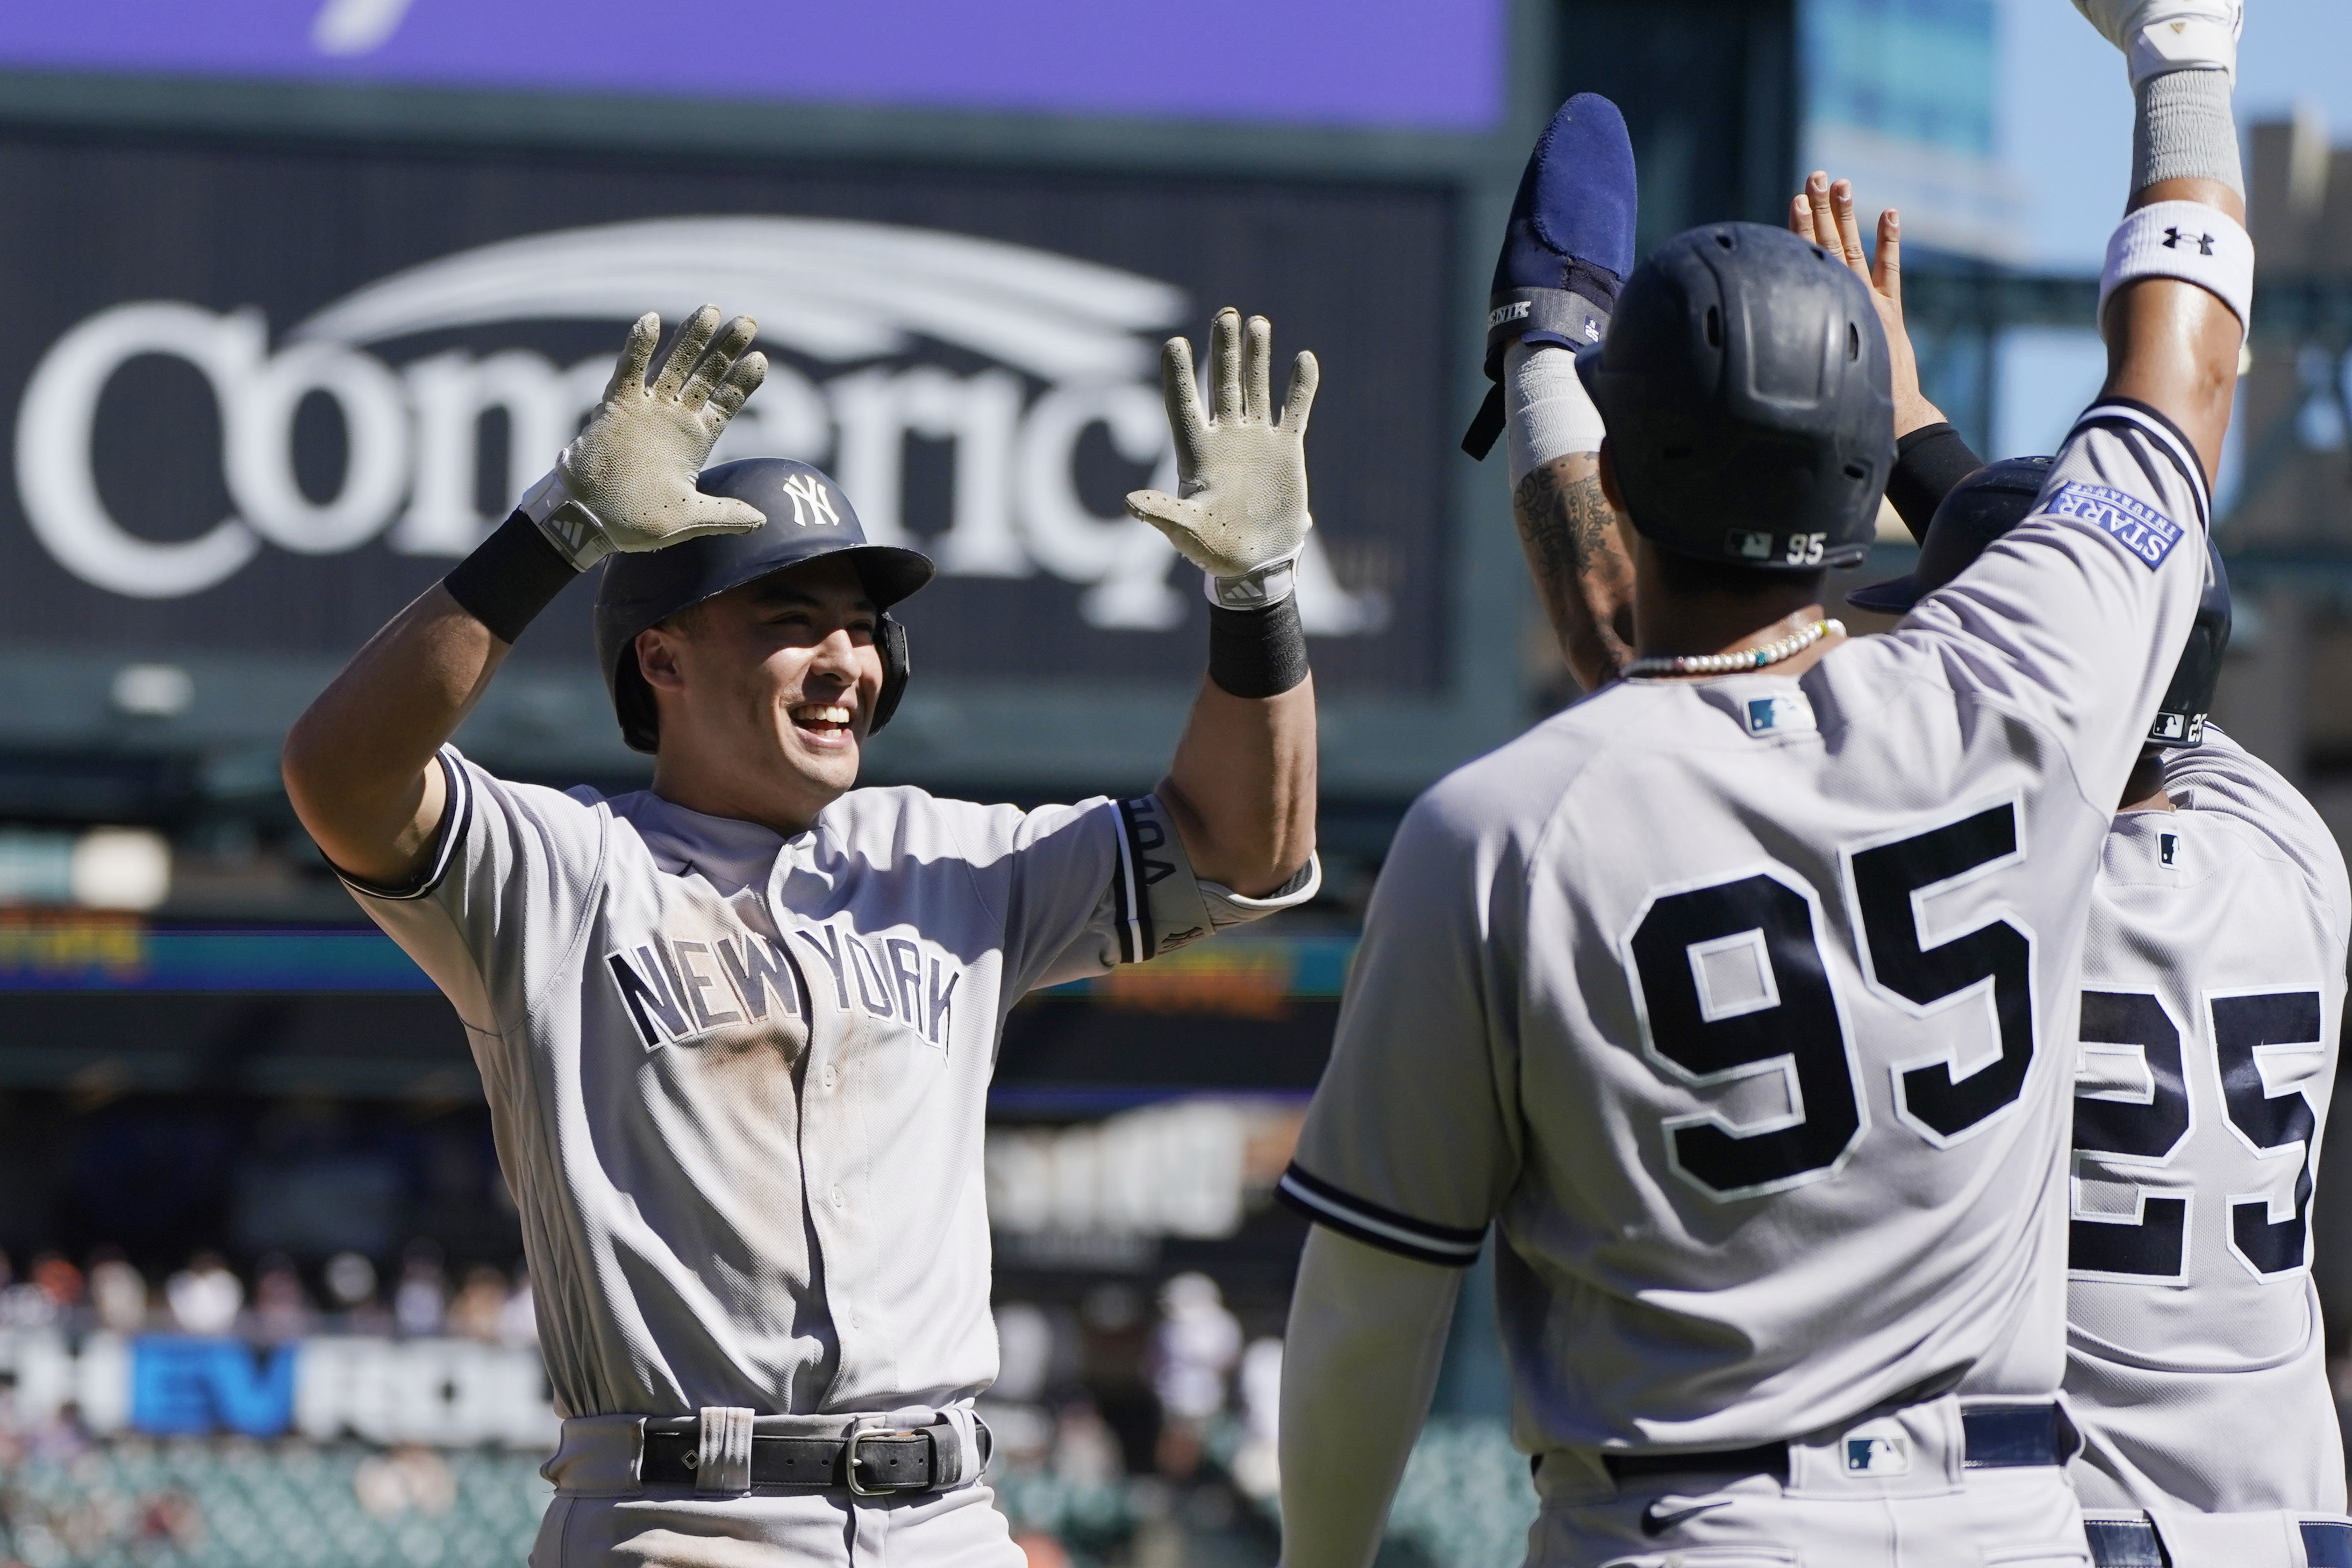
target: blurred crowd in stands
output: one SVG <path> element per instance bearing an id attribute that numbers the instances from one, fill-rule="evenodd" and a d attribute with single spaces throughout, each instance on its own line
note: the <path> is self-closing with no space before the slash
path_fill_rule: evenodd
<path id="1" fill-rule="evenodd" d="M 1279 1339 L 1250 1333 L 1208 1274 L 1186 1271 L 1155 1282 L 1149 1275 L 1063 1283 L 996 1306 L 1002 1372 L 980 1406 L 996 1438 L 990 1479 L 1034 1568 L 1075 1568 L 1188 1556 L 1214 1537 L 1213 1559 L 1243 1568 L 1273 1563 Z M 89 1533 L 94 1487 L 115 1498 L 103 1536 L 111 1552 L 137 1540 L 192 1542 L 200 1519 L 216 1540 L 228 1517 L 285 1492 L 270 1511 L 347 1512 L 341 1552 L 379 1525 L 423 1516 L 460 1532 L 487 1531 L 468 1551 L 534 1517 L 546 1491 L 520 1451 L 319 1441 L 288 1433 L 257 1448 L 235 1438 L 168 1440 L 89 1432 L 70 1403 L 41 1421 L 0 1385 L 0 1568 L 23 1560 L 26 1530 Z M 52 1251 L 0 1262 L 0 1334 L 53 1332 L 82 1343 L 92 1334 L 233 1337 L 264 1348 L 325 1334 L 409 1342 L 457 1339 L 518 1349 L 537 1344 L 530 1281 L 521 1268 L 446 1267 L 437 1246 L 416 1242 L 389 1269 L 353 1250 L 303 1265 L 284 1255 L 263 1255 L 242 1275 L 213 1250 L 194 1251 L 177 1269 L 143 1272 L 117 1250 L 101 1247 L 79 1261 Z M 1272 1302 L 1250 1308 L 1260 1330 L 1278 1326 Z"/>
<path id="2" fill-rule="evenodd" d="M 997 1440 L 989 1478 L 1033 1568 L 1061 1568 L 1070 1561 L 1163 1560 L 1152 1538 L 1215 1539 L 1214 1560 L 1240 1563 L 1273 1560 L 1271 1510 L 1277 1485 L 1275 1446 L 1282 1343 L 1269 1334 L 1252 1339 L 1209 1276 L 1189 1271 L 1168 1279 L 1151 1295 L 1127 1282 L 1097 1283 L 1074 1305 L 1003 1300 L 995 1309 L 1001 1359 L 999 1378 L 979 1405 Z"/>
<path id="3" fill-rule="evenodd" d="M 510 1345 L 534 1345 L 538 1333 L 528 1272 L 519 1262 L 510 1271 L 482 1263 L 467 1268 L 453 1284 L 437 1245 L 422 1239 L 408 1246 L 388 1291 L 376 1262 L 357 1251 L 336 1252 L 309 1276 L 288 1256 L 268 1253 L 258 1260 L 247 1282 L 215 1250 L 195 1250 L 178 1270 L 151 1279 L 111 1247 L 94 1249 L 84 1267 L 56 1252 L 37 1253 L 18 1273 L 7 1254 L 0 1251 L 0 1330 L 54 1328 L 68 1333 L 164 1333 L 241 1337 L 258 1343 L 279 1343 L 319 1333 L 358 1333 L 411 1338 L 448 1336 Z"/>

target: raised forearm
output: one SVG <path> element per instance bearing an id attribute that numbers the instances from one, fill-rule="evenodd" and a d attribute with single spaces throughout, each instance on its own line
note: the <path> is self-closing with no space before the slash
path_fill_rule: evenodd
<path id="1" fill-rule="evenodd" d="M 683 322 L 656 378 L 646 380 L 660 334 L 659 317 L 648 314 L 633 324 L 614 371 L 586 429 L 559 455 L 556 468 L 526 494 L 514 515 L 446 579 L 415 601 L 370 641 L 291 728 L 281 758 L 284 780 L 298 816 L 331 862 L 371 883 L 396 885 L 418 868 L 441 819 L 446 783 L 433 756 L 468 715 L 520 631 L 587 567 L 615 549 L 646 550 L 704 534 L 742 532 L 765 521 L 753 507 L 698 492 L 695 477 L 721 429 L 764 377 L 765 357 L 749 350 L 758 328 L 748 317 L 721 323 L 717 307 L 705 305 Z"/>
<path id="2" fill-rule="evenodd" d="M 2161 277 L 2142 278 L 2120 287 L 2108 302 L 2104 326 L 2109 345 L 2109 372 L 2103 396 L 2130 398 L 2165 412 L 2195 446 L 2210 483 L 2215 479 L 2234 396 L 2243 326 L 2218 296 L 2193 282 Z M 2133 211 L 2167 200 L 2204 203 L 2242 224 L 2245 205 L 2237 193 L 2218 180 L 2170 178 L 2136 190 L 2129 204 Z"/>
<path id="3" fill-rule="evenodd" d="M 1433 1393 L 1461 1277 L 1460 1271 L 1412 1261 L 1350 1240 L 1318 1226 L 1310 1231 L 1295 1288 L 1286 1337 L 1278 1438 L 1285 1568 L 1366 1568 L 1378 1550 L 1390 1504 Z"/>
<path id="4" fill-rule="evenodd" d="M 1601 487 L 1596 453 L 1575 453 L 1537 465 L 1518 485 L 1513 505 L 1520 541 L 1536 587 L 1561 653 L 1577 682 L 1589 692 L 1616 676 L 1632 656 L 1633 570 Z"/>
<path id="5" fill-rule="evenodd" d="M 281 760 L 286 788 L 299 818 L 333 864 L 370 881 L 389 884 L 404 881 L 421 861 L 440 818 L 445 782 L 431 759 L 474 706 L 509 648 L 436 583 L 374 636 L 300 717 L 289 734 Z"/>
<path id="6" fill-rule="evenodd" d="M 1279 889 L 1306 864 L 1315 847 L 1317 782 L 1316 714 L 1311 675 L 1277 695 L 1240 697 L 1204 678 L 1159 796 L 1175 821 L 1195 873 L 1246 897 L 1262 897 Z"/>

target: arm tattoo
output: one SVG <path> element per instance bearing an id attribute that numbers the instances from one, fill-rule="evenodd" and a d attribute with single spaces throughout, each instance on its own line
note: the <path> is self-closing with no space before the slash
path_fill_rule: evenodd
<path id="1" fill-rule="evenodd" d="M 1594 471 L 1570 476 L 1563 463 L 1540 464 L 1521 481 L 1514 499 L 1515 517 L 1538 590 L 1572 672 L 1589 685 L 1612 678 L 1630 658 L 1632 570 L 1616 532 L 1614 516 Z"/>
<path id="2" fill-rule="evenodd" d="M 1596 552 L 1608 543 L 1614 521 L 1596 474 L 1564 481 L 1553 465 L 1545 464 L 1533 469 L 1520 484 L 1515 500 L 1515 517 L 1541 573 L 1565 585 L 1589 571 Z"/>

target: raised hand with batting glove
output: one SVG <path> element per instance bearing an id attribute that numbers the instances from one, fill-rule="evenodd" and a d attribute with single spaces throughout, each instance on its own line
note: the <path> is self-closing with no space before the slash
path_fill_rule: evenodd
<path id="1" fill-rule="evenodd" d="M 1178 458 L 1180 496 L 1142 489 L 1125 497 L 1129 513 L 1159 529 L 1187 559 L 1204 570 L 1211 601 L 1229 610 L 1260 609 L 1292 596 L 1296 562 L 1311 526 L 1303 441 L 1319 375 L 1314 354 L 1302 350 L 1294 360 L 1286 400 L 1276 417 L 1271 384 L 1271 324 L 1262 316 L 1244 319 L 1228 307 L 1212 323 L 1213 411 L 1204 416 L 1189 340 L 1180 336 L 1167 340 L 1161 357 L 1163 388 Z"/>
<path id="2" fill-rule="evenodd" d="M 553 469 L 526 494 L 519 507 L 577 570 L 584 570 L 610 553 L 653 550 L 691 537 L 756 529 L 766 519 L 744 501 L 699 493 L 696 479 L 718 436 L 766 376 L 765 355 L 748 350 L 758 331 L 754 319 L 738 315 L 721 325 L 718 307 L 706 304 L 687 319 L 656 380 L 645 379 L 661 332 L 660 317 L 648 311 L 633 324 L 614 375 L 586 428 L 564 449 Z"/>

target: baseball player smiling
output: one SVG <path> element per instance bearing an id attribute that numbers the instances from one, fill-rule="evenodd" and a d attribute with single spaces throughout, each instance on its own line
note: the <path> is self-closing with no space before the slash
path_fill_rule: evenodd
<path id="1" fill-rule="evenodd" d="M 1314 704 L 1290 570 L 1309 524 L 1302 444 L 1316 365 L 1299 355 L 1286 408 L 1272 403 L 1269 327 L 1225 311 L 1213 323 L 1213 406 L 1204 412 L 1181 339 L 1162 358 L 1184 495 L 1138 492 L 1129 502 L 1207 573 L 1211 665 L 1165 780 L 1150 795 L 1022 811 L 855 785 L 863 742 L 888 720 L 911 670 L 906 631 L 888 612 L 932 575 L 921 554 L 866 543 L 848 497 L 813 467 L 761 458 L 698 472 L 719 431 L 765 373 L 751 321 L 701 309 L 647 383 L 659 322 L 638 321 L 596 414 L 512 518 L 360 652 L 289 736 L 283 771 L 299 816 L 369 914 L 438 982 L 464 1021 L 488 1092 L 503 1171 L 519 1205 L 562 1437 L 534 1564 L 1020 1563 L 980 1475 L 987 1441 L 970 1407 L 996 1373 L 982 1163 L 983 1104 L 1003 1015 L 1025 991 L 1160 953 L 1313 894 Z M 596 644 L 625 739 L 656 757 L 653 789 L 608 800 L 499 779 L 446 744 L 527 622 L 567 583 L 601 561 Z"/>

